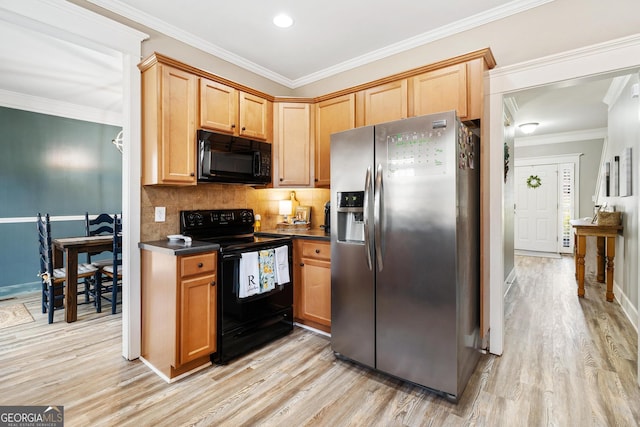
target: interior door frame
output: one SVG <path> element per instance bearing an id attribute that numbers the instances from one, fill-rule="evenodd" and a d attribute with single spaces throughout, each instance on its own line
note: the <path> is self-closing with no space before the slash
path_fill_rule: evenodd
<path id="1" fill-rule="evenodd" d="M 563 164 L 573 164 L 574 168 L 574 176 L 572 193 L 573 197 L 571 209 L 571 218 L 576 218 L 580 202 L 579 193 L 580 189 L 579 185 L 580 169 L 580 157 L 583 153 L 568 154 L 548 156 L 514 158 L 514 167 L 527 166 L 556 165 L 558 169 L 557 190 L 557 238 L 556 253 L 573 253 L 573 240 L 570 238 L 570 247 L 563 251 L 560 239 L 563 230 L 562 217 L 562 207 L 560 201 L 562 190 L 562 180 L 560 176 L 560 169 Z M 518 191 L 515 187 L 513 191 Z"/>
<path id="2" fill-rule="evenodd" d="M 606 42 L 579 48 L 504 67 L 497 67 L 487 72 L 485 80 L 485 113 L 482 121 L 490 126 L 483 126 L 483 138 L 488 146 L 483 152 L 484 158 L 483 164 L 485 189 L 483 193 L 482 209 L 484 242 L 483 247 L 484 260 L 483 267 L 486 271 L 482 279 L 488 283 L 489 317 L 490 328 L 489 341 L 489 351 L 493 354 L 500 355 L 504 350 L 504 297 L 503 290 L 507 285 L 504 278 L 504 248 L 503 217 L 494 213 L 502 212 L 504 196 L 504 161 L 503 144 L 505 140 L 504 125 L 504 99 L 512 92 L 549 85 L 556 83 L 628 70 L 634 70 L 640 67 L 640 33 Z M 640 385 L 640 358 L 638 358 L 638 376 Z M 637 284 L 640 294 L 640 279 Z"/>
<path id="3" fill-rule="evenodd" d="M 34 0 L 27 2 L 4 2 L 0 8 L 0 19 L 82 46 L 110 54 L 114 57 L 114 61 L 121 61 L 123 73 L 122 127 L 124 141 L 122 171 L 122 214 L 125 219 L 123 223 L 123 265 L 122 318 L 122 356 L 129 360 L 139 358 L 141 349 L 141 321 L 140 252 L 137 246 L 140 240 L 141 182 L 141 122 L 140 118 L 141 104 L 141 74 L 137 66 L 140 60 L 142 41 L 148 38 L 146 34 L 66 1 L 55 1 Z"/>

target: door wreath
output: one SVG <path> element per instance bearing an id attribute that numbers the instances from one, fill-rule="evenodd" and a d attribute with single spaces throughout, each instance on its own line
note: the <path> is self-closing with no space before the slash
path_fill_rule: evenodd
<path id="1" fill-rule="evenodd" d="M 540 177 L 536 175 L 530 175 L 526 182 L 527 183 L 527 187 L 533 189 L 540 187 L 542 184 Z"/>

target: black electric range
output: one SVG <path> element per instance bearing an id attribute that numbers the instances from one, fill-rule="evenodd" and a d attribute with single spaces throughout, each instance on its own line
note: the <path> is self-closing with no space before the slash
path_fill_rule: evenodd
<path id="1" fill-rule="evenodd" d="M 289 333 L 293 328 L 292 242 L 290 237 L 258 237 L 253 235 L 254 215 L 252 209 L 226 209 L 224 210 L 193 210 L 180 212 L 180 232 L 194 240 L 205 241 L 219 244 L 217 304 L 217 351 L 210 357 L 214 363 L 222 364 L 255 348 Z M 277 248 L 282 258 L 282 247 L 286 247 L 286 262 L 284 266 L 288 271 L 288 283 L 275 283 L 272 289 L 265 289 L 249 296 L 242 296 L 243 275 L 255 270 L 243 268 L 242 263 L 254 258 L 249 257 L 253 252 L 272 257 Z M 252 275 L 246 280 L 253 281 Z"/>

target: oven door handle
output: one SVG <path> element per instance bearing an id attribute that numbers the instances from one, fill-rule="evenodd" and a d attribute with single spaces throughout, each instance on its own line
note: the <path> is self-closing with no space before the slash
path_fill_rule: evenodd
<path id="1" fill-rule="evenodd" d="M 223 255 L 222 258 L 224 260 L 229 260 L 240 259 L 242 258 L 242 254 L 226 254 L 228 255 Z"/>

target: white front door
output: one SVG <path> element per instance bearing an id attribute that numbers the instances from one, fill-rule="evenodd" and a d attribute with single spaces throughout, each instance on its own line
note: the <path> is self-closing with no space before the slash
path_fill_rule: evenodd
<path id="1" fill-rule="evenodd" d="M 548 252 L 558 252 L 558 187 L 557 164 L 547 165 L 519 166 L 515 168 L 515 225 L 514 229 L 515 239 L 515 249 L 520 250 Z"/>

